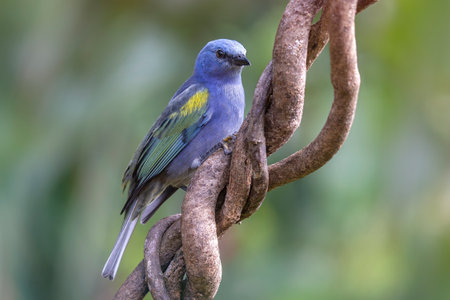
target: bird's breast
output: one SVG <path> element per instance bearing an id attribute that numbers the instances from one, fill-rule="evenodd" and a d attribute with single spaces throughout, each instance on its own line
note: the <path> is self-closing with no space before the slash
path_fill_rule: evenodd
<path id="1" fill-rule="evenodd" d="M 245 100 L 244 91 L 241 84 L 226 84 L 221 86 L 219 90 L 211 93 L 211 105 L 213 109 L 213 114 L 215 117 L 220 119 L 224 122 L 230 122 L 234 124 L 239 128 L 243 120 L 244 109 L 245 105 Z"/>

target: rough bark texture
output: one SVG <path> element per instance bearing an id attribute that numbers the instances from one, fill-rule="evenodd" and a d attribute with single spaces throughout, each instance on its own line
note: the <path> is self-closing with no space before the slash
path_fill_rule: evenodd
<path id="1" fill-rule="evenodd" d="M 306 65 L 308 38 L 313 18 L 317 13 L 323 4 L 324 0 L 289 1 L 279 25 L 275 40 L 273 52 L 273 74 L 272 78 L 273 86 L 273 96 L 266 114 L 266 127 L 267 151 L 269 154 L 274 152 L 289 140 L 289 139 L 298 127 L 300 123 L 303 109 L 303 102 L 306 79 Z"/>
<path id="2" fill-rule="evenodd" d="M 141 261 L 134 270 L 127 278 L 120 288 L 117 292 L 114 298 L 118 300 L 121 299 L 138 300 L 143 299 L 146 294 L 147 294 L 149 290 L 145 278 L 145 272 L 144 261 Z"/>
<path id="3" fill-rule="evenodd" d="M 212 155 L 195 174 L 192 179 L 184 200 L 182 206 L 181 232 L 182 238 L 182 247 L 185 259 L 187 278 L 187 295 L 186 299 L 212 299 L 215 295 L 218 289 L 221 279 L 221 266 L 215 217 L 216 202 L 220 192 L 225 186 L 228 180 L 229 156 L 225 155 L 223 151 L 219 150 Z"/>
<path id="4" fill-rule="evenodd" d="M 174 222 L 180 218 L 180 215 L 174 215 L 162 219 L 151 228 L 146 238 L 144 250 L 144 264 L 146 272 L 146 278 L 150 292 L 155 299 L 171 300 L 167 290 L 164 276 L 161 265 L 159 249 L 161 248 L 161 241 L 164 233 Z"/>
<path id="5" fill-rule="evenodd" d="M 203 163 L 194 175 L 183 202 L 181 219 L 178 215 L 166 218 L 157 223 L 150 231 L 146 241 L 144 259 L 129 276 L 116 295 L 116 299 L 142 299 L 148 290 L 147 283 L 154 299 L 213 299 L 221 281 L 221 266 L 218 239 L 230 226 L 250 216 L 260 207 L 267 191 L 303 177 L 323 166 L 340 148 L 348 135 L 354 117 L 360 81 L 357 65 L 356 43 L 354 33 L 354 18 L 356 13 L 366 8 L 377 0 L 292 0 L 287 6 L 279 25 L 273 51 L 273 61 L 269 63 L 261 76 L 255 91 L 251 110 L 237 134 L 231 157 L 218 150 Z M 334 90 L 334 99 L 327 121 L 317 137 L 306 147 L 275 164 L 267 167 L 267 157 L 286 143 L 300 124 L 303 107 L 306 72 L 330 40 L 331 79 Z M 312 26 L 313 17 L 323 8 L 321 19 Z"/>
<path id="6" fill-rule="evenodd" d="M 360 82 L 359 72 L 357 68 L 356 45 L 354 34 L 354 22 L 353 18 L 357 4 L 350 1 L 329 1 L 325 7 L 321 20 L 325 20 L 325 27 L 330 36 L 331 79 L 334 89 L 334 99 L 331 110 L 325 125 L 315 140 L 303 149 L 275 164 L 270 167 L 270 189 L 301 178 L 323 166 L 340 148 L 348 135 L 354 116 Z"/>

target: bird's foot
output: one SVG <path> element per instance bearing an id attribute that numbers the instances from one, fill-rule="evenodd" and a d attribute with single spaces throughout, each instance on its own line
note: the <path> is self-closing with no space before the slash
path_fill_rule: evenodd
<path id="1" fill-rule="evenodd" d="M 221 143 L 220 143 L 222 148 L 223 148 L 225 154 L 228 155 L 232 153 L 232 149 L 235 141 L 236 139 L 236 133 L 235 133 L 223 139 Z"/>

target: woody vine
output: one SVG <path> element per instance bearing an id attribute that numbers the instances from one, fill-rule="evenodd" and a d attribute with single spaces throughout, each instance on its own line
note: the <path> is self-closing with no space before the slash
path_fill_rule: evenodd
<path id="1" fill-rule="evenodd" d="M 231 156 L 220 149 L 207 158 L 196 172 L 186 193 L 182 206 L 181 214 L 167 217 L 159 221 L 151 228 L 145 241 L 144 258 L 121 286 L 114 299 L 142 299 L 150 291 L 155 300 L 182 299 L 213 299 L 219 287 L 222 271 L 217 239 L 231 226 L 251 216 L 261 205 L 268 191 L 301 178 L 315 171 L 328 162 L 340 148 L 348 135 L 355 113 L 360 82 L 357 59 L 354 24 L 355 15 L 378 0 L 293 0 L 288 3 L 279 25 L 273 49 L 273 58 L 262 73 L 254 93 L 252 107 L 237 135 Z M 288 141 L 300 124 L 303 110 L 306 72 L 329 41 L 330 47 L 331 80 L 334 90 L 334 100 L 326 122 L 317 137 L 307 146 L 275 164 L 267 165 L 267 158 Z M 313 25 L 313 18 L 321 11 L 320 20 Z"/>

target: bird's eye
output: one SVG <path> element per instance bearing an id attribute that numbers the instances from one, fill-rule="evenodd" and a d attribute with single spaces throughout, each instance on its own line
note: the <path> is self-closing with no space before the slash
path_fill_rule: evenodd
<path id="1" fill-rule="evenodd" d="M 224 58 L 225 56 L 225 52 L 221 50 L 217 50 L 216 52 L 216 56 L 219 58 Z"/>

